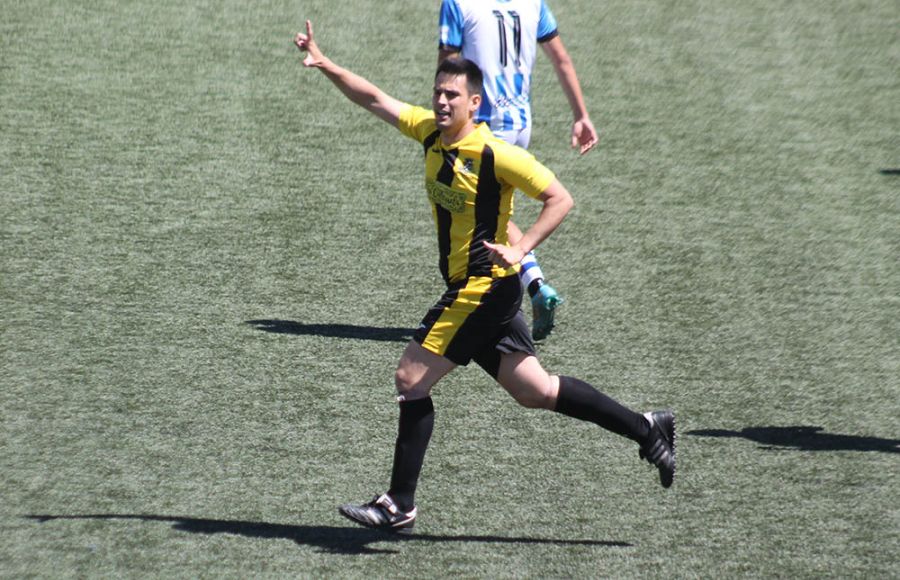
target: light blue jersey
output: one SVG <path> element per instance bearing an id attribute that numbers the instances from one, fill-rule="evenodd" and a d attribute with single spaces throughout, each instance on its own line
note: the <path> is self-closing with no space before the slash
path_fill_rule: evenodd
<path id="1" fill-rule="evenodd" d="M 484 92 L 482 105 L 477 115 L 477 121 L 487 123 L 494 132 L 506 140 L 506 135 L 523 134 L 525 143 L 521 138 L 514 139 L 526 147 L 531 127 L 530 84 L 538 43 L 549 41 L 557 36 L 557 22 L 544 0 L 442 0 L 439 23 L 441 48 L 460 52 L 461 56 L 475 62 L 482 70 L 484 77 Z"/>

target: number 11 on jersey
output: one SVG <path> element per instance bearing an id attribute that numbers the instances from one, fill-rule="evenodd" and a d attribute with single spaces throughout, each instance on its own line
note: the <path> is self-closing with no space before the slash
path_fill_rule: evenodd
<path id="1" fill-rule="evenodd" d="M 497 20 L 498 25 L 500 62 L 501 66 L 505 67 L 508 65 L 509 51 L 507 33 L 507 19 L 501 10 L 494 10 L 493 13 Z M 520 66 L 521 44 L 521 35 L 522 33 L 520 17 L 516 11 L 508 11 L 508 16 L 512 23 L 513 48 L 515 56 L 514 62 L 516 66 Z"/>

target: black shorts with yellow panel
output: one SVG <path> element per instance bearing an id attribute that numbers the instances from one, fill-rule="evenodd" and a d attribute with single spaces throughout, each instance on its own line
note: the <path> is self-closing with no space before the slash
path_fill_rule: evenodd
<path id="1" fill-rule="evenodd" d="M 466 365 L 473 360 L 496 378 L 501 354 L 517 352 L 534 355 L 535 349 L 531 334 L 521 310 L 522 290 L 517 276 L 506 276 L 501 278 L 481 277 L 472 277 L 460 282 L 450 284 L 441 298 L 427 313 L 414 335 L 414 340 L 427 350 L 444 357 L 459 365 Z"/>

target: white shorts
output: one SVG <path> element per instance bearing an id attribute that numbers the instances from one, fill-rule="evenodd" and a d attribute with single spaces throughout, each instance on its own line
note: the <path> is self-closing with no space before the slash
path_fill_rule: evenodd
<path id="1" fill-rule="evenodd" d="M 495 136 L 508 143 L 527 149 L 530 142 L 531 131 L 531 127 L 529 126 L 521 129 L 503 130 L 492 130 Z"/>

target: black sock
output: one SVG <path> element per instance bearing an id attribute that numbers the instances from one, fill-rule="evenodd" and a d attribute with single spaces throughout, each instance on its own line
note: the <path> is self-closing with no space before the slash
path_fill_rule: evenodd
<path id="1" fill-rule="evenodd" d="M 400 402 L 400 415 L 389 494 L 401 511 L 409 511 L 415 506 L 414 499 L 417 483 L 434 425 L 434 410 L 432 399 L 428 398 Z"/>
<path id="2" fill-rule="evenodd" d="M 606 429 L 641 443 L 649 436 L 650 428 L 648 422 L 644 416 L 625 407 L 616 401 L 598 391 L 586 382 L 571 377 L 559 376 L 560 384 L 555 411 L 574 418 L 592 422 Z"/>

